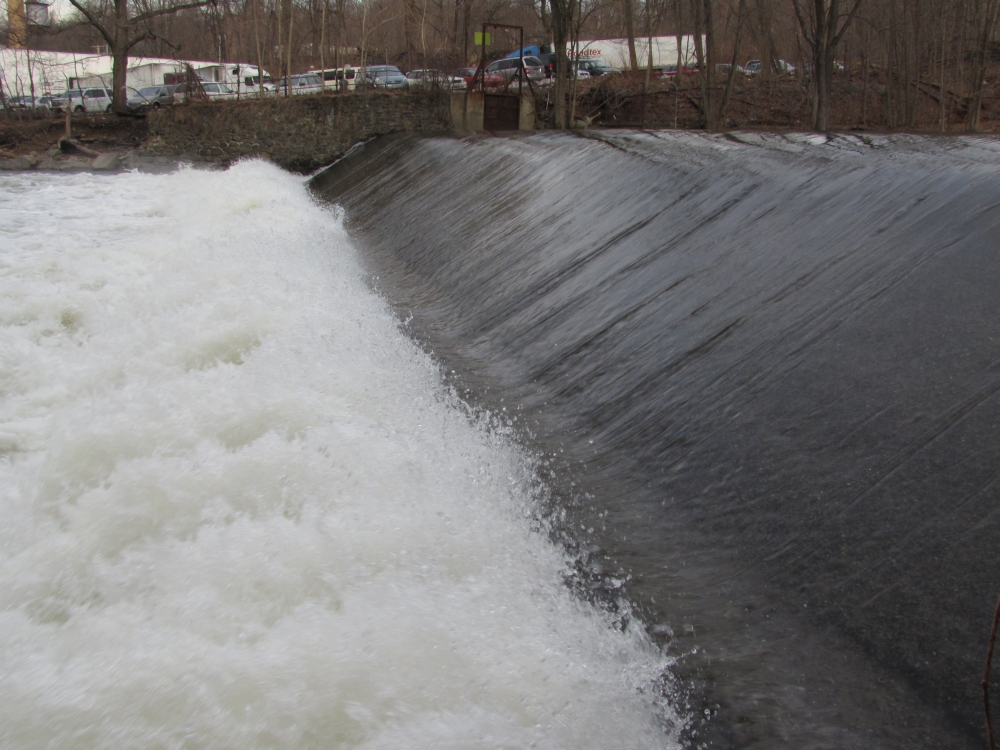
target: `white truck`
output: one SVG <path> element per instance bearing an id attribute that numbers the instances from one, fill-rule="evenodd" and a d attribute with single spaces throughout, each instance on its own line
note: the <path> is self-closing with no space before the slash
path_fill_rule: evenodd
<path id="1" fill-rule="evenodd" d="M 620 70 L 630 70 L 631 66 L 628 39 L 606 39 L 602 40 L 582 40 L 574 44 L 568 43 L 567 52 L 571 59 L 588 60 L 600 59 L 610 67 Z M 652 36 L 652 67 L 656 69 L 671 65 L 676 65 L 678 61 L 678 45 L 676 36 Z M 697 59 L 693 35 L 683 35 L 681 39 L 681 65 L 687 67 L 696 67 Z M 650 38 L 637 36 L 635 40 L 635 50 L 639 69 L 644 70 L 649 64 Z"/>

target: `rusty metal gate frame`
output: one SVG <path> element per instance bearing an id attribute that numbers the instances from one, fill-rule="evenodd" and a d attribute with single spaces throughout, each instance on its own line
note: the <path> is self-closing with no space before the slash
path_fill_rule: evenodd
<path id="1" fill-rule="evenodd" d="M 519 41 L 518 56 L 519 64 L 517 100 L 519 108 L 526 77 L 524 63 L 523 26 L 519 26 L 484 22 L 482 26 L 482 40 L 480 60 L 469 89 L 470 92 L 478 90 L 484 94 L 484 127 L 486 123 L 485 110 L 486 97 L 508 97 L 513 98 L 514 94 L 488 94 L 485 82 L 486 52 L 487 29 L 505 29 L 517 31 L 519 35 Z M 534 92 L 534 88 L 529 78 L 527 82 L 531 91 Z"/>

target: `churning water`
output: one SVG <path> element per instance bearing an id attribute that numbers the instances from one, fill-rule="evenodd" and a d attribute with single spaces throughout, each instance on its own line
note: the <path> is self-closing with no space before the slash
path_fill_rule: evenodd
<path id="1" fill-rule="evenodd" d="M 7 748 L 500 747 L 625 748 L 675 745 L 682 720 L 661 696 L 668 660 L 637 627 L 616 628 L 609 614 L 576 598 L 564 583 L 572 561 L 548 539 L 536 511 L 545 491 L 532 458 L 512 441 L 506 417 L 473 412 L 446 387 L 433 360 L 408 338 L 386 304 L 371 291 L 337 215 L 310 199 L 302 180 L 263 163 L 243 163 L 224 173 L 187 170 L 164 176 L 5 176 L 0 181 L 0 746 Z"/>

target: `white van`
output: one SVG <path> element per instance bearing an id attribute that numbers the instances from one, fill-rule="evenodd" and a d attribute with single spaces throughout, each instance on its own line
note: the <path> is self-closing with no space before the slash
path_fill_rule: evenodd
<path id="1" fill-rule="evenodd" d="M 349 66 L 335 69 L 315 70 L 310 72 L 321 76 L 327 89 L 334 90 L 354 90 L 357 85 L 359 69 Z"/>

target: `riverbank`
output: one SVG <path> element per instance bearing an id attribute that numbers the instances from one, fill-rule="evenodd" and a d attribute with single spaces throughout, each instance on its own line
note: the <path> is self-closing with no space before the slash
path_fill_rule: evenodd
<path id="1" fill-rule="evenodd" d="M 121 168 L 160 171 L 176 166 L 176 160 L 149 153 L 145 147 L 150 135 L 146 118 L 96 115 L 72 118 L 70 138 L 66 138 L 66 124 L 63 118 L 14 118 L 0 121 L 0 171 L 38 170 L 70 172 L 107 171 Z"/>
<path id="2" fill-rule="evenodd" d="M 0 119 L 0 169 L 78 171 L 124 168 L 160 171 L 184 162 L 225 168 L 244 158 L 263 158 L 293 172 L 308 173 L 335 161 L 356 143 L 395 132 L 441 132 L 453 129 L 448 92 L 415 90 L 402 92 L 370 91 L 345 95 L 298 96 L 294 98 L 193 103 L 157 110 L 145 116 L 86 115 L 74 117 L 70 124 L 75 148 L 57 148 L 67 129 L 64 117 Z M 641 76 L 617 75 L 580 83 L 570 94 L 576 127 L 598 129 L 701 130 L 700 90 L 696 76 L 682 76 L 680 81 L 655 76 L 648 84 Z M 884 89 L 874 82 L 843 78 L 834 85 L 831 113 L 832 132 L 868 133 L 958 134 L 966 132 L 966 105 L 960 97 L 951 97 L 944 107 L 931 89 L 922 90 L 904 127 L 891 127 L 899 122 Z M 808 130 L 809 112 L 801 95 L 803 82 L 791 77 L 767 79 L 743 76 L 736 82 L 725 105 L 720 131 L 795 133 Z M 1000 124 L 1000 102 L 992 91 L 984 98 L 979 130 L 983 133 L 995 132 Z M 553 127 L 551 89 L 536 89 L 536 128 Z"/>

